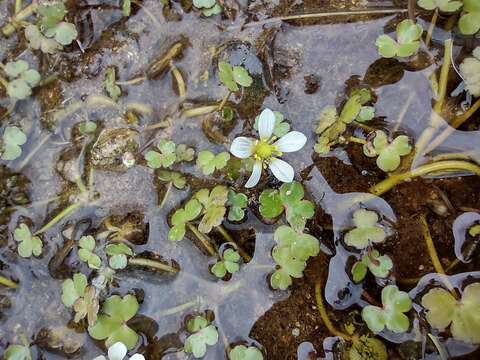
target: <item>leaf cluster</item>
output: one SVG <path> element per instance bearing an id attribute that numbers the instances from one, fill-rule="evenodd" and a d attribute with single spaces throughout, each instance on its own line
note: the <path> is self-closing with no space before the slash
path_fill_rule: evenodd
<path id="1" fill-rule="evenodd" d="M 21 156 L 22 152 L 21 145 L 24 145 L 26 143 L 27 139 L 26 135 L 17 127 L 13 126 L 9 126 L 5 128 L 2 140 L 2 150 L 1 159 L 9 161 L 14 160 Z"/>
<path id="2" fill-rule="evenodd" d="M 34 69 L 30 69 L 29 63 L 23 60 L 18 60 L 16 61 L 9 62 L 5 65 L 4 70 L 9 80 L 6 90 L 9 97 L 18 100 L 22 100 L 28 98 L 32 93 L 32 88 L 38 85 L 41 79 L 40 74 Z"/>
<path id="3" fill-rule="evenodd" d="M 477 0 L 463 0 L 463 10 L 464 12 L 460 18 L 458 24 L 459 29 L 462 34 L 468 35 L 472 35 L 477 33 L 480 29 L 480 2 Z"/>
<path id="4" fill-rule="evenodd" d="M 388 255 L 381 255 L 377 250 L 373 249 L 362 256 L 360 261 L 355 262 L 351 270 L 352 275 L 354 282 L 359 282 L 363 280 L 367 274 L 368 269 L 375 277 L 382 278 L 386 278 L 393 266 L 393 263 L 391 259 Z"/>
<path id="5" fill-rule="evenodd" d="M 228 217 L 227 217 L 229 221 L 241 221 L 245 216 L 245 210 L 248 204 L 248 199 L 246 195 L 242 193 L 237 193 L 233 190 L 229 190 L 228 195 L 227 206 L 229 206 Z"/>
<path id="6" fill-rule="evenodd" d="M 374 107 L 364 105 L 372 100 L 371 92 L 367 89 L 363 88 L 354 90 L 338 115 L 336 108 L 332 106 L 325 107 L 320 114 L 319 122 L 315 131 L 318 135 L 317 142 L 314 147 L 315 152 L 321 154 L 325 154 L 329 152 L 331 147 L 343 141 L 342 137 L 347 128 L 353 121 L 364 122 L 371 120 L 375 116 L 375 111 Z"/>
<path id="7" fill-rule="evenodd" d="M 150 150 L 145 154 L 145 158 L 149 167 L 153 169 L 164 168 L 168 168 L 175 163 L 186 162 L 192 161 L 194 157 L 194 150 L 191 148 L 189 148 L 184 144 L 177 145 L 172 141 L 164 139 L 160 139 L 156 146 L 159 151 Z"/>
<path id="8" fill-rule="evenodd" d="M 217 170 L 224 169 L 230 159 L 230 154 L 227 152 L 221 152 L 216 155 L 210 151 L 204 150 L 199 152 L 196 163 L 201 170 L 204 175 L 209 175 L 213 174 Z"/>
<path id="9" fill-rule="evenodd" d="M 462 296 L 460 300 L 455 299 L 451 293 L 442 288 L 431 288 L 422 298 L 421 303 L 426 312 L 425 315 L 428 322 L 433 328 L 443 331 L 450 326 L 450 332 L 455 339 L 468 343 L 475 344 L 480 344 L 480 320 L 478 317 L 478 310 L 480 307 L 480 283 L 473 283 L 466 286 L 462 293 Z"/>
<path id="10" fill-rule="evenodd" d="M 304 191 L 303 186 L 299 183 L 295 181 L 291 183 L 284 183 L 278 190 L 274 189 L 267 189 L 263 191 L 259 198 L 260 205 L 259 210 L 261 215 L 267 219 L 274 219 L 281 215 L 284 211 L 285 213 L 287 222 L 291 225 L 294 230 L 301 232 L 305 227 L 306 221 L 314 216 L 315 209 L 312 202 L 304 199 Z"/>
<path id="11" fill-rule="evenodd" d="M 218 3 L 216 0 L 193 0 L 193 5 L 197 8 L 201 10 L 203 15 L 207 17 L 208 17 L 220 14 L 222 12 L 222 8 Z"/>
<path id="12" fill-rule="evenodd" d="M 230 91 L 235 92 L 239 90 L 239 86 L 246 87 L 250 87 L 254 81 L 246 69 L 242 66 L 231 66 L 228 62 L 224 61 L 220 61 L 218 66 L 219 68 L 219 77 L 221 81 Z"/>
<path id="13" fill-rule="evenodd" d="M 388 285 L 382 289 L 381 297 L 383 308 L 371 305 L 365 306 L 362 311 L 362 317 L 371 331 L 376 334 L 382 331 L 385 327 L 393 332 L 400 333 L 407 331 L 410 325 L 409 318 L 404 314 L 410 310 L 412 306 L 412 301 L 407 293 L 399 290 L 397 286 L 393 285 Z"/>
<path id="14" fill-rule="evenodd" d="M 373 139 L 363 145 L 363 150 L 364 154 L 369 157 L 377 157 L 376 164 L 382 171 L 388 172 L 396 170 L 399 166 L 401 161 L 401 156 L 407 155 L 412 151 L 412 147 L 409 143 L 409 138 L 405 135 L 401 135 L 395 138 L 391 142 L 388 138 L 387 134 L 381 130 L 377 130 Z"/>
<path id="15" fill-rule="evenodd" d="M 38 236 L 33 236 L 30 230 L 26 224 L 22 223 L 14 231 L 14 240 L 20 243 L 19 244 L 17 250 L 18 254 L 22 257 L 27 258 L 31 257 L 32 255 L 36 256 L 40 256 L 42 252 L 43 244 L 41 240 Z"/>
<path id="16" fill-rule="evenodd" d="M 380 55 L 385 58 L 392 58 L 396 56 L 401 57 L 408 57 L 416 54 L 421 45 L 419 40 L 423 32 L 422 27 L 410 19 L 405 19 L 397 25 L 396 32 L 397 41 L 387 35 L 381 35 L 377 38 L 376 43 L 377 48 Z"/>
<path id="17" fill-rule="evenodd" d="M 95 253 L 96 241 L 94 237 L 90 235 L 86 236 L 82 236 L 79 240 L 79 246 L 78 255 L 81 261 L 87 263 L 90 268 L 95 269 L 99 269 L 102 263 L 100 257 Z"/>
<path id="18" fill-rule="evenodd" d="M 353 222 L 356 227 L 348 231 L 345 235 L 344 240 L 347 245 L 359 249 L 364 249 L 372 243 L 379 243 L 384 241 L 386 237 L 386 231 L 378 224 L 379 218 L 376 212 L 363 209 L 358 209 L 353 214 Z"/>
<path id="19" fill-rule="evenodd" d="M 80 273 L 74 274 L 72 279 L 66 279 L 62 284 L 62 293 L 61 298 L 64 305 L 69 308 L 73 308 L 75 312 L 74 322 L 78 322 L 86 317 L 89 325 L 93 325 L 97 320 L 97 315 L 99 308 L 99 304 L 97 291 L 95 287 L 88 284 L 86 276 Z"/>
<path id="20" fill-rule="evenodd" d="M 211 346 L 215 345 L 218 341 L 218 332 L 215 326 L 209 323 L 209 321 L 203 316 L 198 315 L 194 318 L 189 320 L 187 323 L 187 330 L 191 333 L 185 341 L 184 347 L 184 351 L 189 354 L 191 354 L 196 358 L 201 358 L 206 354 L 207 350 L 207 345 Z"/>
<path id="21" fill-rule="evenodd" d="M 203 233 L 209 233 L 212 228 L 221 224 L 226 214 L 226 204 L 228 197 L 228 188 L 219 184 L 211 190 L 207 189 L 202 189 L 195 193 L 192 198 L 186 203 L 184 207 L 175 211 L 171 219 L 172 227 L 169 232 L 168 236 L 171 241 L 179 241 L 184 238 L 186 230 L 186 224 L 195 220 L 201 216 L 201 219 L 198 225 L 198 230 Z"/>
<path id="22" fill-rule="evenodd" d="M 211 269 L 211 273 L 220 279 L 225 277 L 227 273 L 232 274 L 236 272 L 240 269 L 239 263 L 240 259 L 239 252 L 229 248 L 224 251 L 221 259 L 214 264 Z"/>
<path id="23" fill-rule="evenodd" d="M 118 295 L 113 295 L 106 299 L 101 308 L 101 313 L 98 317 L 97 322 L 92 326 L 88 326 L 88 332 L 93 339 L 98 340 L 105 340 L 105 345 L 109 347 L 118 342 L 122 342 L 128 349 L 133 349 L 137 343 L 139 338 L 138 334 L 127 325 L 128 321 L 135 316 L 139 308 L 139 304 L 135 296 L 128 294 L 122 298 Z"/>
<path id="24" fill-rule="evenodd" d="M 127 266 L 128 262 L 127 256 L 133 256 L 133 252 L 129 246 L 123 243 L 116 244 L 108 244 L 105 248 L 106 253 L 109 257 L 109 265 L 112 269 L 116 270 L 123 269 Z"/>
<path id="25" fill-rule="evenodd" d="M 63 46 L 69 45 L 77 38 L 78 34 L 75 25 L 69 22 L 63 21 L 66 13 L 65 5 L 61 2 L 56 3 L 46 4 L 40 4 L 37 11 L 39 15 L 40 20 L 38 25 L 28 25 L 25 29 L 25 36 L 29 43 L 31 48 L 36 50 L 40 49 L 43 53 L 52 54 L 63 49 Z"/>

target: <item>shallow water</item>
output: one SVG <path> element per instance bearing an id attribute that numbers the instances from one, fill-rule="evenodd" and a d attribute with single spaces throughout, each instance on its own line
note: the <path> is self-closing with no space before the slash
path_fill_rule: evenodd
<path id="1" fill-rule="evenodd" d="M 12 213 L 8 226 L 11 235 L 21 215 L 29 217 L 37 230 L 66 203 L 35 204 L 58 196 L 65 188 L 75 188 L 57 173 L 56 164 L 61 153 L 71 147 L 71 130 L 74 124 L 87 119 L 100 122 L 104 128 L 127 127 L 125 120 L 117 110 L 85 106 L 64 119 L 53 133 L 41 121 L 48 113 L 93 94 L 103 94 L 102 83 L 106 67 L 117 66 L 120 81 L 126 81 L 142 73 L 163 46 L 182 35 L 190 41 L 183 57 L 173 62 L 183 73 L 187 89 L 186 100 L 219 100 L 227 93 L 216 77 L 212 63 L 212 51 L 230 42 L 243 43 L 231 56 L 232 63 L 244 63 L 254 77 L 258 91 L 245 94 L 254 98 L 231 97 L 243 109 L 228 137 L 230 141 L 250 127 L 256 114 L 265 107 L 281 112 L 295 130 L 307 134 L 308 142 L 303 150 L 283 157 L 295 167 L 297 174 L 307 169 L 303 184 L 309 197 L 315 202 L 319 212 L 331 218 L 331 224 L 321 222 L 313 226 L 329 234 L 322 241 L 322 249 L 329 275 L 325 285 L 325 299 L 334 309 L 341 310 L 367 304 L 361 298 L 362 286 L 353 284 L 343 268 L 349 255 L 340 242 L 343 230 L 352 226 L 351 214 L 360 205 L 376 211 L 391 222 L 397 221 L 396 209 L 384 199 L 353 188 L 335 192 L 335 184 L 328 183 L 317 163 L 323 159 L 314 155 L 313 148 L 317 137 L 313 131 L 317 124 L 319 111 L 327 105 L 341 103 L 347 82 L 353 78 L 365 79 L 368 68 L 379 59 L 374 42 L 394 16 L 364 17 L 334 18 L 304 26 L 284 22 L 238 29 L 247 16 L 241 12 L 234 23 L 217 17 L 203 18 L 196 12 L 184 13 L 181 22 L 167 22 L 162 14 L 162 6 L 158 0 L 146 0 L 132 16 L 120 23 L 119 11 L 93 11 L 96 38 L 110 27 L 114 32 L 106 35 L 98 48 L 92 46 L 83 54 L 75 44 L 68 54 L 51 56 L 49 71 L 55 72 L 64 55 L 76 75 L 73 81 L 60 80 L 55 91 L 61 91 L 61 100 L 55 109 L 42 109 L 37 97 L 18 103 L 10 117 L 2 122 L 2 126 L 14 124 L 23 128 L 28 136 L 22 157 L 5 165 L 31 180 L 27 190 L 32 206 L 20 207 Z M 71 321 L 71 311 L 61 303 L 61 279 L 52 278 L 48 268 L 49 262 L 63 242 L 61 231 L 64 224 L 89 219 L 96 228 L 106 216 L 140 212 L 150 229 L 147 244 L 134 246 L 137 254 L 147 249 L 177 263 L 181 270 L 175 277 L 149 273 L 138 270 L 119 272 L 115 275 L 117 286 L 110 293 L 125 294 L 133 289 L 142 289 L 145 297 L 138 313 L 153 319 L 158 324 L 157 337 L 179 332 L 187 315 L 196 311 L 213 310 L 221 340 L 207 352 L 206 359 L 224 359 L 228 344 L 253 341 L 265 350 L 266 359 L 289 359 L 297 353 L 296 344 L 316 338 L 315 350 L 321 357 L 325 328 L 300 335 L 289 352 L 280 355 L 251 335 L 253 326 L 275 305 L 289 298 L 290 291 L 274 291 L 269 287 L 268 276 L 276 266 L 271 256 L 275 226 L 263 224 L 251 208 L 247 213 L 247 220 L 239 224 L 223 222 L 228 231 L 247 230 L 255 232 L 254 258 L 227 282 L 215 280 L 207 267 L 214 262 L 190 241 L 170 242 L 167 238 L 169 214 L 191 195 L 197 178 L 217 181 L 216 177 L 205 177 L 193 164 L 181 166 L 178 170 L 192 175 L 194 186 L 183 190 L 173 189 L 162 209 L 152 170 L 140 163 L 123 173 L 94 170 L 94 187 L 100 199 L 97 205 L 83 208 L 47 231 L 43 237 L 44 247 L 41 258 L 24 259 L 17 256 L 15 242 L 10 234 L 8 245 L 0 249 L 1 269 L 21 284 L 16 290 L 0 289 L 0 293 L 10 299 L 12 307 L 1 310 L 0 345 L 16 344 L 23 333 L 31 340 L 43 328 L 63 327 Z M 187 144 L 198 150 L 224 151 L 226 146 L 211 143 L 202 131 L 201 118 L 184 118 L 177 112 L 182 102 L 172 87 L 172 75 L 168 73 L 160 78 L 122 87 L 124 93 L 119 104 L 138 102 L 151 106 L 153 113 L 142 117 L 139 126 L 141 147 L 154 134 L 141 129 L 172 115 L 172 126 L 161 130 L 156 136 Z M 417 71 L 404 70 L 401 80 L 384 85 L 372 86 L 379 100 L 375 103 L 377 117 L 384 117 L 383 128 L 398 129 L 417 139 L 429 123 L 433 97 L 428 77 L 441 65 L 440 61 Z M 270 81 L 255 52 L 255 42 L 267 28 L 278 28 L 273 47 L 274 63 L 287 69 L 288 75 L 276 83 L 280 92 L 273 91 Z M 470 153 L 472 160 L 480 161 L 478 147 L 478 131 L 454 131 L 436 152 Z M 65 333 L 85 345 L 73 358 L 90 359 L 104 351 L 86 333 L 64 328 Z M 0 40 L 0 57 L 27 59 L 38 65 L 38 56 L 27 49 L 15 50 L 17 37 Z M 317 8 L 298 0 L 291 13 L 352 8 L 351 2 L 325 1 Z M 262 19 L 285 14 L 292 2 L 273 1 L 255 15 Z M 313 94 L 305 94 L 305 78 L 314 74 L 319 80 L 319 89 Z M 377 178 L 370 169 L 361 169 L 361 164 L 354 167 L 371 186 Z M 355 162 L 345 148 L 332 153 L 347 165 Z M 290 324 L 284 329 L 274 327 L 264 337 L 280 336 L 294 326 Z M 0 4 L 0 23 L 6 21 L 10 5 L 5 1 Z M 188 359 L 188 355 L 178 349 L 171 354 L 165 354 L 164 359 Z M 45 359 L 61 359 L 63 355 L 41 350 Z M 26 158 L 46 135 L 47 139 L 24 166 Z M 306 359 L 310 347 L 306 344 L 299 350 L 299 359 Z M 242 1 L 242 8 L 261 6 L 260 2 Z M 449 126 L 440 120 L 434 134 L 440 133 Z M 390 333 L 383 337 L 393 343 L 402 342 Z M 302 283 L 292 291 L 313 290 Z M 414 165 L 421 164 L 430 159 L 419 155 Z M 350 296 L 340 300 L 339 293 L 349 289 Z M 437 33 L 435 41 L 440 42 L 444 33 Z M 409 333 L 402 341 L 416 336 Z M 449 258 L 455 258 L 452 246 Z M 292 309 L 293 315 L 303 309 Z M 362 7 L 354 1 L 355 9 Z M 208 80 L 202 77 L 207 70 Z M 477 189 L 464 189 L 468 193 Z"/>

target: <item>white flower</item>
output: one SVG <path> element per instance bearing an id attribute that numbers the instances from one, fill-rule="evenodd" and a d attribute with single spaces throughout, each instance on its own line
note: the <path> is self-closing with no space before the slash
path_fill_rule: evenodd
<path id="1" fill-rule="evenodd" d="M 123 360 L 125 357 L 127 353 L 127 349 L 125 345 L 121 342 L 117 342 L 108 348 L 108 360 Z M 128 359 L 130 360 L 145 360 L 144 356 L 140 354 L 134 354 L 133 356 Z M 101 355 L 94 358 L 93 360 L 107 360 L 106 356 Z"/>
<path id="2" fill-rule="evenodd" d="M 231 145 L 230 152 L 235 156 L 242 159 L 246 159 L 252 157 L 255 161 L 252 174 L 245 185 L 248 188 L 254 187 L 259 181 L 264 167 L 268 167 L 276 178 L 281 181 L 288 183 L 293 181 L 294 177 L 294 169 L 286 162 L 278 158 L 285 153 L 298 151 L 304 146 L 307 140 L 305 135 L 297 131 L 292 131 L 277 140 L 275 136 L 272 136 L 275 124 L 275 116 L 273 111 L 269 109 L 264 109 L 259 117 L 258 124 L 258 131 L 260 139 L 256 139 L 245 137 L 241 137 L 235 138 Z"/>

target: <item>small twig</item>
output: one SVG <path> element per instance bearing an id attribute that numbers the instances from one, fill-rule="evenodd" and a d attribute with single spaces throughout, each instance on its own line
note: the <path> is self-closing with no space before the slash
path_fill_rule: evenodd
<path id="1" fill-rule="evenodd" d="M 2 285 L 6 287 L 14 289 L 18 287 L 18 285 L 17 283 L 2 275 L 0 275 L 0 285 Z"/>
<path id="2" fill-rule="evenodd" d="M 450 55 L 452 50 L 453 44 L 452 39 L 447 39 L 444 43 L 445 50 L 444 53 L 444 61 L 441 68 L 439 83 L 439 90 L 438 99 L 434 106 L 434 110 L 437 114 L 441 114 L 446 95 L 449 72 L 450 67 L 451 63 L 451 57 Z"/>
<path id="3" fill-rule="evenodd" d="M 416 0 L 408 0 L 408 13 L 409 19 L 413 20 L 412 21 L 416 22 L 415 13 Z"/>
<path id="4" fill-rule="evenodd" d="M 40 229 L 34 233 L 35 236 L 41 234 L 50 228 L 55 225 L 65 217 L 79 209 L 82 205 L 82 202 L 77 202 L 70 205 L 64 209 L 57 215 Z"/>
<path id="5" fill-rule="evenodd" d="M 180 98 L 184 98 L 186 94 L 186 85 L 182 75 L 179 69 L 174 65 L 172 61 L 170 61 L 170 68 L 173 76 L 177 84 L 178 93 Z"/>
<path id="6" fill-rule="evenodd" d="M 216 227 L 218 231 L 224 238 L 227 242 L 233 243 L 236 247 L 239 253 L 244 260 L 246 262 L 250 262 L 252 258 L 251 257 L 246 251 L 244 251 L 242 247 L 237 244 L 237 243 L 222 225 L 220 225 Z"/>
<path id="7" fill-rule="evenodd" d="M 206 249 L 210 256 L 215 256 L 217 253 L 210 242 L 204 234 L 199 231 L 196 227 L 188 222 L 186 224 L 190 231 L 192 231 L 197 238 L 203 246 Z"/>
<path id="8" fill-rule="evenodd" d="M 352 11 L 336 12 L 314 13 L 310 14 L 304 14 L 292 15 L 277 17 L 255 22 L 247 23 L 249 24 L 231 26 L 225 29 L 228 31 L 234 31 L 246 28 L 261 26 L 268 24 L 284 21 L 290 20 L 311 19 L 328 17 L 343 16 L 370 15 L 376 15 L 404 13 L 408 11 L 407 9 L 398 9 L 389 9 L 367 10 Z"/>
<path id="9" fill-rule="evenodd" d="M 436 25 L 436 23 L 438 19 L 439 11 L 438 13 L 438 8 L 435 8 L 434 14 L 432 16 L 425 40 L 425 45 L 428 47 L 431 41 L 433 32 Z"/>
<path id="10" fill-rule="evenodd" d="M 444 284 L 448 288 L 452 295 L 456 298 L 458 297 L 452 285 L 449 280 L 443 267 L 438 256 L 429 228 L 428 224 L 426 220 L 425 215 L 421 214 L 419 220 L 420 224 L 422 228 L 422 232 L 427 248 L 431 261 L 435 270 L 440 276 Z"/>
<path id="11" fill-rule="evenodd" d="M 323 302 L 321 285 L 318 281 L 315 286 L 315 297 L 318 309 L 322 320 L 325 326 L 332 335 L 339 337 L 347 341 L 351 341 L 354 339 L 350 335 L 346 334 L 335 328 L 335 327 L 329 318 L 325 307 Z"/>
<path id="12" fill-rule="evenodd" d="M 139 76 L 129 80 L 123 81 L 116 81 L 115 84 L 120 86 L 124 86 L 133 85 L 139 84 L 148 79 L 147 78 L 146 76 Z"/>
<path id="13" fill-rule="evenodd" d="M 363 139 L 353 136 L 351 136 L 347 138 L 348 143 L 349 142 L 361 144 L 367 144 L 367 141 Z"/>
<path id="14" fill-rule="evenodd" d="M 174 273 L 178 273 L 179 270 L 173 267 L 163 263 L 154 260 L 138 257 L 133 257 L 135 258 L 130 258 L 128 261 L 129 265 L 138 266 L 148 267 L 167 272 Z"/>

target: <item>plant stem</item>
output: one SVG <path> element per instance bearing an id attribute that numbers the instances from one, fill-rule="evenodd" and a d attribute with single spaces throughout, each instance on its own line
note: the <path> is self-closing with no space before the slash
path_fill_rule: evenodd
<path id="1" fill-rule="evenodd" d="M 228 93 L 222 100 L 218 107 L 218 111 L 221 111 L 224 107 L 229 99 L 232 93 L 230 90 Z"/>
<path id="2" fill-rule="evenodd" d="M 335 328 L 333 324 L 330 320 L 323 302 L 321 285 L 318 281 L 315 286 L 315 297 L 318 309 L 323 322 L 326 327 L 331 334 L 335 336 L 339 337 L 347 341 L 352 341 L 353 339 L 351 336 L 346 334 Z"/>
<path id="3" fill-rule="evenodd" d="M 188 222 L 186 224 L 190 231 L 192 231 L 197 238 L 201 243 L 207 251 L 210 256 L 215 256 L 217 253 L 210 242 L 203 233 L 202 233 L 193 225 Z"/>
<path id="4" fill-rule="evenodd" d="M 181 73 L 178 69 L 173 63 L 174 62 L 170 61 L 170 68 L 173 76 L 176 81 L 179 95 L 182 98 L 184 98 L 186 94 L 186 86 L 185 82 Z"/>
<path id="5" fill-rule="evenodd" d="M 35 236 L 41 234 L 50 228 L 55 225 L 65 217 L 74 212 L 82 206 L 82 202 L 77 202 L 70 205 L 63 210 L 34 234 Z"/>
<path id="6" fill-rule="evenodd" d="M 430 23 L 425 40 L 425 45 L 428 47 L 431 41 L 432 35 L 439 15 L 438 8 L 435 8 L 435 10 Z"/>
<path id="7" fill-rule="evenodd" d="M 455 129 L 462 125 L 465 121 L 469 119 L 476 111 L 480 109 L 480 99 L 476 99 L 478 100 L 463 114 L 455 118 L 451 125 L 451 127 L 455 128 Z"/>
<path id="8" fill-rule="evenodd" d="M 34 156 L 40 149 L 50 138 L 52 134 L 50 133 L 43 137 L 35 147 L 25 158 L 20 164 L 18 168 L 17 167 L 17 171 L 21 171 L 30 161 Z"/>
<path id="9" fill-rule="evenodd" d="M 251 257 L 247 252 L 243 250 L 243 248 L 236 243 L 236 242 L 223 226 L 224 225 L 220 225 L 216 227 L 217 231 L 223 236 L 226 241 L 235 244 L 239 253 L 244 260 L 246 262 L 250 262 L 252 258 Z"/>
<path id="10" fill-rule="evenodd" d="M 129 265 L 138 266 L 150 267 L 159 270 L 172 273 L 178 273 L 179 270 L 173 267 L 156 260 L 149 259 L 138 257 L 134 257 L 136 258 L 130 258 L 128 261 Z"/>
<path id="11" fill-rule="evenodd" d="M 173 186 L 173 182 L 171 181 L 170 181 L 167 186 L 165 193 L 161 202 L 159 206 L 159 208 L 163 208 L 164 204 L 165 206 L 166 201 L 168 198 L 170 193 Z"/>
<path id="12" fill-rule="evenodd" d="M 395 14 L 408 12 L 408 9 L 398 9 L 389 9 L 367 10 L 354 11 L 334 12 L 315 13 L 305 14 L 292 15 L 277 17 L 255 22 L 251 22 L 247 24 L 231 26 L 225 29 L 228 31 L 236 31 L 245 28 L 255 27 L 278 22 L 290 20 L 311 19 L 327 17 L 344 16 L 367 15 L 372 15 Z"/>
<path id="13" fill-rule="evenodd" d="M 160 318 L 178 313 L 182 312 L 190 308 L 197 307 L 201 302 L 201 301 L 200 297 L 198 297 L 193 300 L 189 302 L 164 310 L 156 314 L 155 313 L 155 318 Z"/>
<path id="14" fill-rule="evenodd" d="M 2 34 L 3 32 L 4 36 L 9 37 L 15 31 L 15 27 L 13 24 L 16 22 L 21 21 L 32 15 L 36 10 L 38 6 L 37 1 L 34 0 L 33 2 L 22 10 L 17 13 L 16 14 L 9 23 L 5 25 L 2 29 Z"/>
<path id="15" fill-rule="evenodd" d="M 22 7 L 22 2 L 24 1 L 20 0 L 16 0 L 15 5 L 15 14 L 17 14 L 21 11 Z"/>
<path id="16" fill-rule="evenodd" d="M 140 84 L 148 78 L 145 76 L 139 76 L 129 80 L 123 81 L 116 81 L 115 84 L 120 86 L 124 86 Z"/>
<path id="17" fill-rule="evenodd" d="M 204 105 L 206 106 L 195 107 L 183 110 L 182 112 L 182 116 L 189 118 L 198 116 L 205 115 L 218 111 L 219 107 L 219 105 Z"/>
<path id="18" fill-rule="evenodd" d="M 404 173 L 392 175 L 370 188 L 370 192 L 378 197 L 393 188 L 393 187 L 407 179 L 409 179 L 435 172 L 442 171 L 464 170 L 472 172 L 480 177 L 480 167 L 467 161 L 446 160 L 448 161 L 440 161 L 424 165 Z"/>
<path id="19" fill-rule="evenodd" d="M 428 224 L 426 220 L 425 215 L 420 215 L 419 221 L 422 228 L 422 232 L 427 248 L 431 261 L 435 270 L 440 276 L 442 280 L 453 296 L 457 299 L 457 295 L 452 285 L 448 279 L 439 258 L 430 232 Z"/>
<path id="20" fill-rule="evenodd" d="M 361 144 L 367 144 L 367 141 L 363 139 L 355 137 L 356 136 L 351 136 L 347 138 L 348 143 L 349 142 Z"/>
<path id="21" fill-rule="evenodd" d="M 18 285 L 17 283 L 2 275 L 0 275 L 0 285 L 2 285 L 6 287 L 14 289 L 18 287 Z"/>
<path id="22" fill-rule="evenodd" d="M 415 15 L 415 8 L 416 0 L 408 0 L 408 13 L 409 19 L 415 22 L 416 22 Z"/>
<path id="23" fill-rule="evenodd" d="M 451 38 L 444 41 L 444 61 L 441 68 L 439 83 L 439 90 L 438 99 L 434 106 L 434 110 L 437 114 L 441 114 L 444 102 L 446 95 L 448 79 L 449 71 L 451 63 L 451 54 L 453 46 L 453 42 Z"/>

